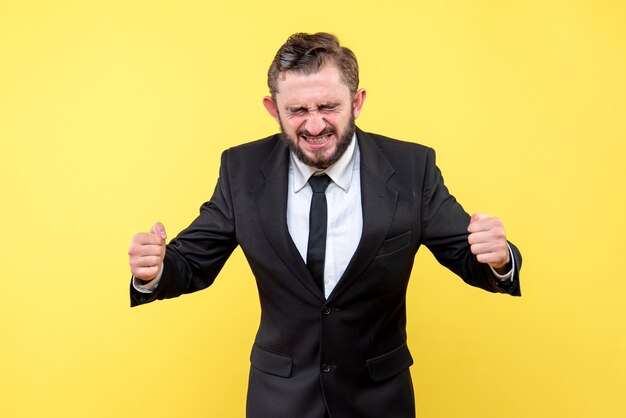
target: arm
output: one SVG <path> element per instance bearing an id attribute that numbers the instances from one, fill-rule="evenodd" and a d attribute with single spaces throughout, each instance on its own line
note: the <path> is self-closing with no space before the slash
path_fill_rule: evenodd
<path id="1" fill-rule="evenodd" d="M 448 191 L 443 181 L 440 170 L 436 167 L 434 150 L 430 149 L 427 154 L 422 205 L 422 228 L 425 245 L 431 250 L 439 262 L 461 277 L 466 283 L 493 292 L 500 292 L 520 296 L 519 271 L 521 267 L 521 255 L 515 246 L 507 241 L 500 220 L 475 214 L 475 223 Z M 513 267 L 511 280 L 500 281 L 493 272 L 491 266 L 499 272 L 504 272 Z M 475 254 L 470 243 L 470 237 L 473 241 Z M 505 247 L 509 244 L 511 252 Z M 491 238 L 497 238 L 495 244 Z M 468 229 L 472 228 L 472 236 Z M 495 231 L 488 231 L 495 227 Z"/>
<path id="2" fill-rule="evenodd" d="M 144 293 L 139 291 L 131 284 L 130 288 L 131 298 L 131 306 L 147 303 L 158 299 L 173 298 L 185 293 L 191 293 L 205 288 L 211 285 L 228 258 L 237 245 L 235 234 L 235 222 L 232 207 L 227 167 L 227 151 L 222 156 L 222 164 L 220 170 L 220 176 L 212 198 L 201 206 L 199 215 L 192 223 L 167 245 L 164 254 L 161 274 L 158 284 L 152 293 Z M 156 277 L 157 273 L 150 277 L 138 277 L 144 280 L 149 280 Z"/>

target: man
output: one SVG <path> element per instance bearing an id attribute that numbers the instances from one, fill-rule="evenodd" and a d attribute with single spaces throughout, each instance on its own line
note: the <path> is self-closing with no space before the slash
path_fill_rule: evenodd
<path id="1" fill-rule="evenodd" d="M 354 54 L 330 34 L 295 34 L 279 49 L 268 71 L 270 94 L 262 102 L 281 128 L 282 133 L 223 152 L 219 179 L 212 199 L 202 206 L 198 218 L 166 246 L 164 226 L 157 222 L 148 233 L 134 235 L 129 252 L 132 273 L 131 304 L 135 305 L 196 291 L 210 286 L 236 245 L 241 245 L 257 281 L 262 311 L 260 326 L 252 351 L 247 406 L 247 417 L 317 418 L 412 417 L 415 413 L 409 365 L 413 362 L 406 344 L 405 293 L 417 249 L 424 243 L 440 262 L 472 285 L 491 291 L 520 295 L 518 271 L 522 260 L 518 250 L 506 240 L 501 220 L 478 214 L 470 217 L 448 192 L 436 164 L 433 149 L 361 131 L 354 125 L 366 98 L 366 90 L 358 88 L 358 66 Z"/>

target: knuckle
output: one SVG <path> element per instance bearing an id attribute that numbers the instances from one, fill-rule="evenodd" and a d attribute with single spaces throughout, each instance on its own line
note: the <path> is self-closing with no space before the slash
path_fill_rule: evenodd
<path id="1" fill-rule="evenodd" d="M 495 229 L 492 233 L 493 238 L 500 241 L 505 239 L 506 236 L 504 231 L 505 230 L 497 228 L 499 229 Z"/>
<path id="2" fill-rule="evenodd" d="M 134 256 L 138 254 L 139 252 L 140 245 L 134 242 L 132 242 L 128 250 L 129 257 L 130 256 Z"/>

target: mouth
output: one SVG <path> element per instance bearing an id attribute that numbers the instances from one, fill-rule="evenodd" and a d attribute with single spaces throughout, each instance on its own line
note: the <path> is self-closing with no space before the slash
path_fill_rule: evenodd
<path id="1" fill-rule="evenodd" d="M 332 139 L 333 135 L 333 133 L 322 134 L 324 135 L 313 136 L 305 135 L 303 134 L 299 135 L 300 139 L 304 141 L 308 144 L 314 146 L 321 146 L 325 144 Z"/>

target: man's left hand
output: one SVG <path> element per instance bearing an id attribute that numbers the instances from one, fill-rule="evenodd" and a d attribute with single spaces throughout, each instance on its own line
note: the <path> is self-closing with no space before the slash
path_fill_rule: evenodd
<path id="1" fill-rule="evenodd" d="M 510 261 L 510 254 L 506 240 L 506 236 L 503 224 L 501 220 L 481 213 L 476 213 L 471 216 L 471 220 L 468 229 L 469 234 L 468 239 L 472 253 L 476 255 L 478 261 L 489 265 L 500 274 L 504 274 L 508 272 L 507 268 Z"/>

